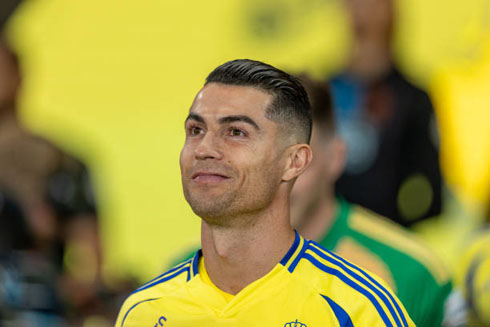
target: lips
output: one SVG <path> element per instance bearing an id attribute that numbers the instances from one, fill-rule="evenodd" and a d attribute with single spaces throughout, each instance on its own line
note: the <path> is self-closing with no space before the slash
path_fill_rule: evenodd
<path id="1" fill-rule="evenodd" d="M 201 171 L 194 173 L 191 178 L 194 182 L 201 183 L 218 183 L 229 179 L 229 177 L 220 173 L 214 172 L 206 172 Z"/>

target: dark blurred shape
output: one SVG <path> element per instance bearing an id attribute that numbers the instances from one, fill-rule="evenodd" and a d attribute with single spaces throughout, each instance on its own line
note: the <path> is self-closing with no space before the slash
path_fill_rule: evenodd
<path id="1" fill-rule="evenodd" d="M 63 157 L 59 168 L 48 177 L 46 188 L 46 200 L 55 210 L 57 215 L 62 218 L 70 217 L 82 214 L 96 215 L 96 208 L 93 188 L 87 168 L 79 161 L 71 157 Z"/>
<path id="2" fill-rule="evenodd" d="M 0 257 L 4 257 L 8 255 L 11 250 L 24 250 L 32 246 L 32 237 L 23 213 L 20 207 L 4 193 L 0 193 Z"/>
<path id="3" fill-rule="evenodd" d="M 424 219 L 441 213 L 441 187 L 442 181 L 439 164 L 437 125 L 432 104 L 427 93 L 410 83 L 397 68 L 391 54 L 391 47 L 394 22 L 394 4 L 392 0 L 345 0 L 350 16 L 353 35 L 353 45 L 351 57 L 346 69 L 330 79 L 339 133 L 347 144 L 347 156 L 346 169 L 336 185 L 336 191 L 349 201 L 366 207 L 403 225 L 407 226 Z"/>
<path id="4" fill-rule="evenodd" d="M 129 279 L 121 282 L 115 281 L 109 287 L 102 279 L 102 255 L 95 198 L 88 168 L 81 161 L 49 141 L 26 130 L 18 118 L 16 107 L 16 100 L 21 81 L 19 63 L 16 55 L 9 46 L 0 29 L 0 326 L 39 327 L 86 326 L 93 324 L 108 327 L 115 318 L 122 299 L 135 285 Z M 1 0 L 0 5 L 1 29 L 19 2 Z"/>
<path id="5" fill-rule="evenodd" d="M 21 1 L 19 0 L 4 0 L 0 1 L 0 29 L 3 29 L 6 23 L 12 14 L 19 5 L 20 5 Z"/>
<path id="6" fill-rule="evenodd" d="M 4 193 L 0 193 L 0 326 L 7 324 L 18 326 L 61 326 L 60 312 L 62 307 L 58 291 L 57 282 L 59 268 L 50 255 L 51 251 L 47 252 L 41 251 L 36 245 L 36 241 L 21 209 L 15 202 Z"/>

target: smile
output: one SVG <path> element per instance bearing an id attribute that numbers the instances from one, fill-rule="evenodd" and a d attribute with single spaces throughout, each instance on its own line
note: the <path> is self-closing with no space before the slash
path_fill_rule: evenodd
<path id="1" fill-rule="evenodd" d="M 225 181 L 229 179 L 229 177 L 218 173 L 206 172 L 198 172 L 192 175 L 192 180 L 197 183 L 202 184 L 210 184 L 219 183 Z"/>

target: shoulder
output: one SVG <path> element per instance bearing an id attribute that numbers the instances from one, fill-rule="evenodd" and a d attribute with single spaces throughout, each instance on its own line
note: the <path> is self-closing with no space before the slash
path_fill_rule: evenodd
<path id="1" fill-rule="evenodd" d="M 160 289 L 177 285 L 189 280 L 193 269 L 195 269 L 195 257 L 189 259 L 178 264 L 169 270 L 147 282 L 135 290 L 133 293 L 134 294 L 145 291 L 149 291 L 158 286 Z"/>
<path id="2" fill-rule="evenodd" d="M 295 274 L 324 298 L 332 308 L 340 307 L 352 320 L 356 324 L 354 320 L 368 322 L 373 325 L 378 325 L 382 323 L 388 326 L 412 326 L 412 322 L 405 309 L 393 292 L 376 276 L 368 272 L 337 255 L 323 248 L 314 241 L 308 241 L 295 270 Z"/>
<path id="3" fill-rule="evenodd" d="M 449 282 L 450 278 L 448 270 L 436 254 L 427 246 L 412 232 L 393 222 L 388 219 L 362 207 L 355 205 L 349 218 L 348 225 L 350 229 L 366 238 L 371 240 L 377 243 L 379 251 L 388 250 L 392 253 L 397 254 L 391 256 L 398 264 L 401 259 L 410 271 L 418 271 L 418 275 L 423 274 L 434 279 L 439 285 L 443 285 Z"/>
<path id="4" fill-rule="evenodd" d="M 386 78 L 386 81 L 390 83 L 396 83 L 402 87 L 406 91 L 408 91 L 423 97 L 429 97 L 428 93 L 420 87 L 415 84 L 403 73 L 397 68 L 399 67 L 393 67 L 391 71 Z"/>
<path id="5" fill-rule="evenodd" d="M 131 322 L 136 320 L 140 323 L 149 320 L 148 323 L 156 319 L 154 309 L 156 304 L 161 305 L 162 302 L 168 302 L 169 295 L 176 293 L 192 277 L 193 269 L 194 257 L 181 263 L 169 270 L 144 284 L 131 293 L 124 302 L 119 312 L 116 324 L 117 327 L 122 327 L 131 326 Z"/>
<path id="6" fill-rule="evenodd" d="M 430 97 L 428 93 L 424 90 L 415 84 L 411 81 L 395 67 L 384 82 L 387 83 L 395 87 L 396 93 L 397 91 L 399 97 L 403 98 L 405 103 L 411 104 L 410 108 L 412 112 L 416 113 L 417 115 L 424 114 L 433 113 L 433 105 Z"/>

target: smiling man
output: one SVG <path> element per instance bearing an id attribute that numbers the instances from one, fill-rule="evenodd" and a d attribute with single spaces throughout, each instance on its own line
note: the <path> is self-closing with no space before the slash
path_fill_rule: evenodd
<path id="1" fill-rule="evenodd" d="M 177 266 L 137 289 L 124 303 L 116 323 L 117 327 L 140 326 L 287 326 L 293 327 L 322 326 L 414 326 L 402 305 L 378 278 L 300 236 L 290 225 L 289 195 L 296 179 L 308 166 L 312 158 L 309 142 L 311 131 L 311 115 L 309 102 L 304 89 L 295 78 L 267 64 L 249 60 L 234 60 L 219 66 L 208 77 L 204 86 L 196 96 L 185 123 L 186 139 L 180 159 L 184 195 L 195 213 L 202 218 L 201 242 L 203 247 L 193 258 Z"/>

